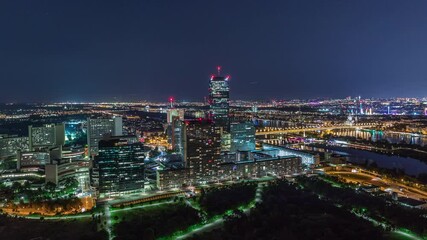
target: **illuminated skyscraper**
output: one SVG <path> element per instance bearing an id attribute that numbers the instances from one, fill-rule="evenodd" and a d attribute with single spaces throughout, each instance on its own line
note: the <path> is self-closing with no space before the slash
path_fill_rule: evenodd
<path id="1" fill-rule="evenodd" d="M 230 151 L 232 152 L 241 151 L 250 151 L 255 150 L 255 128 L 251 122 L 246 122 L 244 123 L 232 123 L 231 126 L 231 147 Z"/>
<path id="2" fill-rule="evenodd" d="M 168 142 L 170 145 L 170 149 L 181 155 L 182 158 L 184 154 L 185 134 L 184 113 L 184 109 L 178 109 L 173 107 L 174 97 L 169 98 L 170 103 L 170 107 L 167 111 L 167 130 Z"/>
<path id="3" fill-rule="evenodd" d="M 110 118 L 95 118 L 97 119 L 88 118 L 87 123 L 87 138 L 89 149 L 89 156 L 95 156 L 98 152 L 98 144 L 101 139 L 106 136 L 122 136 L 122 130 L 123 126 L 122 121 L 122 117 L 116 117 Z"/>
<path id="4" fill-rule="evenodd" d="M 218 75 L 212 75 L 210 79 L 209 90 L 209 103 L 210 107 L 209 116 L 215 123 L 218 126 L 222 127 L 228 133 L 230 129 L 229 110 L 229 85 L 228 81 L 230 77 L 229 76 L 223 77 L 220 72 L 221 68 L 218 66 Z"/>
<path id="5" fill-rule="evenodd" d="M 144 161 L 145 157 L 143 145 L 140 143 L 130 143 L 127 138 L 115 137 L 99 141 L 99 154 L 95 159 L 95 165 L 94 169 L 99 177 L 99 190 L 101 197 L 115 196 L 138 191 L 142 191 L 144 187 Z"/>
<path id="6" fill-rule="evenodd" d="M 216 176 L 221 159 L 220 152 L 221 154 L 221 128 L 213 124 L 211 121 L 194 121 L 187 123 L 186 130 L 186 145 L 185 154 L 186 164 L 190 171 L 190 176 L 198 182 L 208 182 L 213 180 Z"/>
<path id="7" fill-rule="evenodd" d="M 181 119 L 180 121 L 179 117 L 175 116 L 167 128 L 168 142 L 170 145 L 171 150 L 179 154 L 184 155 L 185 141 L 185 129 L 186 129 L 185 124 Z"/>

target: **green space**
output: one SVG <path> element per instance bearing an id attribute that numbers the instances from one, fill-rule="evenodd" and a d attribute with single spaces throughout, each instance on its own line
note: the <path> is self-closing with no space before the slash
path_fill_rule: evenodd
<path id="1" fill-rule="evenodd" d="M 240 183 L 238 184 L 214 187 L 201 190 L 201 196 L 190 199 L 176 198 L 169 202 L 149 204 L 125 208 L 117 208 L 113 210 L 111 216 L 113 223 L 115 223 L 114 234 L 118 240 L 123 239 L 141 239 L 174 239 L 185 234 L 212 224 L 217 221 L 224 219 L 237 214 L 242 216 L 244 208 L 249 205 L 253 206 L 253 201 L 255 197 L 256 183 Z"/>
<path id="2" fill-rule="evenodd" d="M 7 203 L 30 202 L 53 200 L 60 198 L 70 198 L 74 197 L 76 192 L 78 188 L 78 181 L 74 178 L 68 178 L 58 186 L 53 183 L 47 183 L 40 186 L 36 188 L 33 187 L 29 181 L 26 181 L 22 184 L 18 182 L 14 182 L 12 185 L 0 184 L 0 197 L 6 201 Z"/>
<path id="3" fill-rule="evenodd" d="M 179 202 L 171 204 L 163 204 L 155 207 L 135 208 L 131 211 L 121 211 L 113 212 L 111 217 L 116 223 L 114 227 L 114 232 L 117 240 L 126 239 L 126 240 L 141 239 L 154 239 L 171 234 L 176 231 L 186 228 L 201 221 L 198 211 L 194 209 L 190 206 L 182 202 Z"/>
<path id="4" fill-rule="evenodd" d="M 280 180 L 270 183 L 265 189 L 263 195 L 263 201 L 255 205 L 256 207 L 252 209 L 249 215 L 243 214 L 233 214 L 226 217 L 223 228 L 193 236 L 191 239 L 213 239 L 257 239 L 261 240 L 278 239 L 285 239 L 289 240 L 300 239 L 317 239 L 321 240 L 348 239 L 383 239 L 383 229 L 373 226 L 370 222 L 358 217 L 346 210 L 336 206 L 332 203 L 321 199 L 310 191 L 300 188 L 298 184 L 293 184 L 284 180 Z"/>
<path id="5" fill-rule="evenodd" d="M 362 192 L 356 191 L 351 187 L 344 187 L 338 188 L 320 178 L 310 177 L 301 177 L 296 181 L 307 191 L 309 191 L 328 201 L 360 216 L 378 224 L 383 226 L 386 230 L 391 231 L 406 229 L 406 233 L 411 234 L 415 234 L 421 236 L 427 236 L 427 218 L 425 218 L 427 211 L 419 209 L 413 209 L 402 206 L 385 197 L 375 196 Z"/>
<path id="6" fill-rule="evenodd" d="M 22 184 L 18 182 L 14 182 L 12 185 L 8 186 L 4 184 L 0 184 L 0 198 L 3 202 L 4 209 L 8 209 L 11 210 L 17 214 L 35 214 L 39 213 L 45 215 L 79 213 L 83 204 L 81 200 L 74 196 L 78 186 L 78 182 L 73 178 L 67 178 L 59 187 L 52 183 L 48 183 L 38 188 L 33 188 L 29 182 L 27 181 Z"/>
<path id="7" fill-rule="evenodd" d="M 257 183 L 253 182 L 244 182 L 231 185 L 227 185 L 220 187 L 210 188 L 201 190 L 201 195 L 199 201 L 200 207 L 206 212 L 208 216 L 213 216 L 224 212 L 231 209 L 235 209 L 240 206 L 247 204 L 254 199 Z"/>
<path id="8" fill-rule="evenodd" d="M 49 239 L 54 240 L 58 239 L 65 240 L 98 240 L 108 239 L 106 231 L 97 231 L 97 223 L 91 218 L 67 220 L 36 220 L 13 217 L 4 215 L 0 215 L 0 239 Z"/>

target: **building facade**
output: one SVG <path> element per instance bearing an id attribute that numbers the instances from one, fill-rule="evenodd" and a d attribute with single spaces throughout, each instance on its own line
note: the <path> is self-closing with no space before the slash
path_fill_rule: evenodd
<path id="1" fill-rule="evenodd" d="M 284 156 L 293 155 L 301 157 L 302 161 L 302 164 L 308 167 L 314 166 L 319 164 L 320 160 L 318 155 L 315 155 L 302 151 L 291 149 L 287 147 L 281 147 L 273 145 L 265 144 L 263 144 L 263 151 L 267 153 L 274 157 L 280 157 Z"/>
<path id="2" fill-rule="evenodd" d="M 89 156 L 93 157 L 98 154 L 98 145 L 100 140 L 107 136 L 119 136 L 123 135 L 123 124 L 122 117 L 116 116 L 112 118 L 87 118 L 87 137 Z"/>
<path id="3" fill-rule="evenodd" d="M 50 161 L 50 152 L 46 151 L 32 151 L 30 152 L 26 151 L 20 152 L 22 151 L 18 150 L 17 155 L 17 170 L 21 172 L 44 172 L 45 165 L 49 163 Z"/>
<path id="4" fill-rule="evenodd" d="M 180 188 L 184 186 L 188 186 L 193 185 L 193 180 L 190 176 L 190 172 L 188 168 L 180 168 L 182 169 L 177 169 L 161 170 L 157 171 L 157 187 L 160 189 Z"/>
<path id="5" fill-rule="evenodd" d="M 170 146 L 170 149 L 179 154 L 180 154 L 183 158 L 186 144 L 186 126 L 184 122 L 177 117 L 174 117 L 174 118 L 170 124 L 168 124 L 167 130 L 168 142 Z"/>
<path id="6" fill-rule="evenodd" d="M 215 181 L 217 182 L 238 181 L 246 179 L 259 178 L 268 176 L 271 177 L 284 177 L 297 175 L 302 172 L 302 161 L 301 157 L 295 156 L 287 156 L 283 157 L 266 158 L 259 160 L 253 160 L 236 162 L 220 163 L 215 173 Z M 204 183 L 195 177 L 188 168 L 181 169 L 161 170 L 157 172 L 157 187 L 162 190 L 164 189 L 177 188 L 188 186 L 196 186 Z"/>
<path id="7" fill-rule="evenodd" d="M 167 123 L 170 124 L 177 118 L 182 121 L 184 121 L 184 109 L 170 108 L 171 109 L 167 109 Z"/>
<path id="8" fill-rule="evenodd" d="M 57 185 L 61 182 L 67 179 L 72 178 L 76 179 L 79 184 L 79 188 L 84 191 L 89 189 L 90 185 L 89 170 L 89 161 L 79 161 L 74 160 L 74 161 L 66 159 L 62 159 L 60 160 L 55 160 L 45 166 L 45 176 L 46 174 L 45 181 L 46 183 L 51 182 Z"/>
<path id="9" fill-rule="evenodd" d="M 46 124 L 40 127 L 33 127 L 31 124 L 28 128 L 29 136 L 29 149 L 32 151 L 46 149 L 50 147 L 63 146 L 65 143 L 65 128 L 64 124 Z"/>
<path id="10" fill-rule="evenodd" d="M 229 111 L 229 76 L 225 77 L 220 75 L 220 68 L 218 68 L 218 75 L 212 75 L 210 79 L 209 86 L 209 100 L 208 98 L 210 108 L 209 113 L 210 118 L 214 121 L 217 126 L 223 127 L 224 131 L 229 132 L 230 128 Z"/>
<path id="11" fill-rule="evenodd" d="M 99 176 L 99 193 L 101 197 L 117 196 L 133 192 L 142 191 L 144 188 L 144 161 L 145 157 L 144 152 L 144 146 L 140 143 L 129 143 L 127 139 L 123 139 L 119 137 L 113 137 L 113 138 L 99 141 L 99 153 L 95 160 L 95 171 L 99 172 L 95 175 Z"/>
<path id="12" fill-rule="evenodd" d="M 285 157 L 269 158 L 258 160 L 241 161 L 234 163 L 225 163 L 221 165 L 220 170 L 218 175 L 219 181 L 232 181 L 244 179 L 258 178 L 270 176 L 275 177 L 282 177 L 295 175 L 301 173 L 302 169 L 302 161 L 301 157 L 295 156 L 283 156 Z"/>
<path id="13" fill-rule="evenodd" d="M 0 138 L 0 159 L 2 158 L 6 158 L 12 156 L 16 156 L 18 150 L 25 151 L 29 151 L 29 138 L 27 137 L 7 136 L 3 136 L 1 137 Z"/>
<path id="14" fill-rule="evenodd" d="M 221 162 L 221 127 L 220 127 L 208 120 L 197 120 L 195 121 L 187 122 L 186 127 L 186 146 L 185 153 L 186 167 L 189 168 L 191 177 L 197 181 L 204 182 L 213 181 L 216 176 L 215 174 Z"/>
<path id="15" fill-rule="evenodd" d="M 231 152 L 244 151 L 251 151 L 255 150 L 255 129 L 254 125 L 250 122 L 245 122 L 243 123 L 232 123 L 230 127 L 231 141 L 231 145 L 230 150 Z"/>

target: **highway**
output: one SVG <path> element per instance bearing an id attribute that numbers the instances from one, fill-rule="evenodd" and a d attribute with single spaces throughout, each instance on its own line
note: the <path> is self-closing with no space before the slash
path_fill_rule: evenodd
<path id="1" fill-rule="evenodd" d="M 364 185 L 371 185 L 380 187 L 382 191 L 389 190 L 399 193 L 397 194 L 402 197 L 406 197 L 418 200 L 427 199 L 427 192 L 417 188 L 408 186 L 398 181 L 387 178 L 382 178 L 377 175 L 379 174 L 372 174 L 366 171 L 361 172 L 361 171 L 356 172 L 342 171 L 329 171 L 325 172 L 327 175 L 338 176 L 343 178 L 348 181 L 353 182 L 360 183 Z"/>

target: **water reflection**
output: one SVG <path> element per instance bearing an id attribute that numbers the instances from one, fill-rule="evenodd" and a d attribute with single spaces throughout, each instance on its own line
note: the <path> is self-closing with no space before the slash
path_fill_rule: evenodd
<path id="1" fill-rule="evenodd" d="M 323 148 L 306 146 L 306 150 L 311 150 L 321 152 L 329 152 L 337 154 L 346 156 L 348 162 L 360 164 L 364 164 L 366 163 L 370 164 L 374 162 L 381 168 L 394 169 L 402 169 L 406 174 L 415 176 L 421 173 L 427 173 L 427 163 L 413 158 L 381 154 L 362 150 L 333 146 L 326 146 Z"/>
<path id="2" fill-rule="evenodd" d="M 341 130 L 336 130 L 331 133 L 335 136 L 340 136 L 355 137 L 366 140 L 370 140 L 375 142 L 381 140 L 386 140 L 391 143 L 400 143 L 405 142 L 403 143 L 425 146 L 427 143 L 427 136 L 425 135 L 414 134 L 406 133 L 401 133 L 387 132 L 371 130 L 358 130 L 345 129 Z"/>

